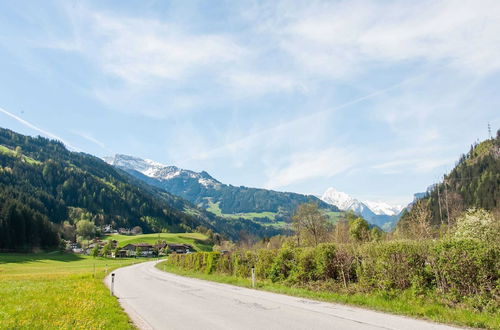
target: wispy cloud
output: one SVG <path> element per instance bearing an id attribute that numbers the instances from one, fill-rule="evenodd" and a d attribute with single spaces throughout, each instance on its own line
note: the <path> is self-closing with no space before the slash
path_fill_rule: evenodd
<path id="1" fill-rule="evenodd" d="M 394 63 L 405 61 L 427 61 L 433 63 L 448 62 L 457 70 L 463 71 L 473 74 L 488 74 L 500 71 L 500 60 L 497 55 L 500 51 L 500 38 L 498 34 L 500 27 L 500 7 L 495 0 L 457 2 L 446 0 L 439 1 L 395 2 L 360 1 L 338 2 L 321 2 L 311 5 L 300 4 L 295 6 L 295 10 L 288 14 L 289 19 L 274 20 L 281 23 L 282 27 L 272 26 L 283 39 L 281 47 L 292 55 L 302 66 L 317 74 L 342 76 L 361 73 L 377 62 Z"/>
<path id="2" fill-rule="evenodd" d="M 112 152 L 105 144 L 94 137 L 89 133 L 80 131 L 73 130 L 72 132 L 82 138 L 98 146 L 102 149 L 106 151 L 111 154 L 112 154 Z"/>
<path id="3" fill-rule="evenodd" d="M 346 171 L 352 168 L 357 162 L 357 158 L 352 151 L 334 147 L 329 149 L 295 153 L 290 156 L 290 160 L 287 165 L 270 173 L 269 178 L 265 186 L 270 189 L 282 188 L 295 183 L 314 178 L 323 178 L 327 179 Z"/>
<path id="4" fill-rule="evenodd" d="M 75 147 L 57 135 L 53 133 L 47 131 L 37 126 L 18 116 L 0 107 L 0 112 L 12 118 L 20 123 L 25 126 L 47 137 L 63 142 L 65 145 L 74 150 L 78 150 L 79 149 Z"/>

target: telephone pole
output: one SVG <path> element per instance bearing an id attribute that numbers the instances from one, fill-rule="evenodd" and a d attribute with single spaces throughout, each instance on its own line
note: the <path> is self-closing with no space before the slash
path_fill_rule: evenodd
<path id="1" fill-rule="evenodd" d="M 441 205 L 440 194 L 439 187 L 439 183 L 437 184 L 436 185 L 438 197 L 438 205 L 440 218 L 441 226 L 443 223 L 442 214 Z"/>
<path id="2" fill-rule="evenodd" d="M 445 201 L 447 214 L 447 218 L 448 226 L 450 223 L 450 219 L 448 203 L 447 192 L 447 188 L 446 177 L 445 175 L 443 181 L 445 188 Z"/>

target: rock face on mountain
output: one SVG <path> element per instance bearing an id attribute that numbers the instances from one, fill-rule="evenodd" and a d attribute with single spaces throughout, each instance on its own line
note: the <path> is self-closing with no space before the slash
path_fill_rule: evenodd
<path id="1" fill-rule="evenodd" d="M 272 213 L 275 220 L 289 218 L 300 204 L 312 201 L 317 202 L 321 208 L 330 211 L 338 211 L 338 208 L 322 201 L 315 196 L 286 192 L 282 192 L 241 186 L 237 187 L 221 183 L 206 172 L 196 172 L 172 166 L 163 165 L 154 161 L 125 155 L 117 155 L 105 159 L 108 163 L 117 167 L 148 183 L 173 194 L 184 198 L 206 209 L 218 208 L 223 215 L 256 213 L 255 217 L 260 217 L 259 213 L 265 213 L 269 217 Z"/>
<path id="2" fill-rule="evenodd" d="M 383 202 L 376 202 L 366 201 L 362 202 L 350 196 L 344 192 L 339 191 L 334 188 L 328 188 L 321 198 L 325 202 L 338 207 L 341 211 L 351 211 L 361 216 L 371 223 L 380 227 L 385 230 L 389 230 L 393 229 L 399 219 L 404 208 L 403 206 L 393 206 Z"/>

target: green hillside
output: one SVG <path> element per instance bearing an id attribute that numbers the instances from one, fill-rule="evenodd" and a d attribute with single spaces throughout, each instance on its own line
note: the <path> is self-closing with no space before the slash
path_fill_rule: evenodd
<path id="1" fill-rule="evenodd" d="M 0 250 L 30 250 L 34 248 L 55 248 L 59 243 L 59 235 L 64 225 L 75 227 L 80 218 L 73 218 L 70 209 L 81 210 L 77 213 L 94 223 L 97 227 L 109 224 L 115 227 L 131 228 L 138 225 L 145 232 L 152 232 L 164 229 L 175 232 L 190 231 L 201 225 L 208 228 L 213 228 L 211 221 L 202 214 L 194 215 L 182 211 L 191 207 L 188 202 L 167 193 L 148 186 L 97 158 L 87 154 L 68 151 L 62 143 L 40 137 L 34 138 L 21 135 L 5 129 L 0 129 L 0 207 Z"/>
<path id="2" fill-rule="evenodd" d="M 471 146 L 470 151 L 466 154 L 461 156 L 455 168 L 448 174 L 444 178 L 443 182 L 436 185 L 430 190 L 425 197 L 418 201 L 429 210 L 431 219 L 431 224 L 437 226 L 444 224 L 453 224 L 456 218 L 467 209 L 472 208 L 481 208 L 490 211 L 494 214 L 500 214 L 500 131 L 498 131 L 496 137 Z M 398 226 L 404 226 L 412 215 L 413 210 L 408 213 L 404 214 Z"/>
<path id="3" fill-rule="evenodd" d="M 106 240 L 116 240 L 121 248 L 122 247 L 128 244 L 144 243 L 155 244 L 159 240 L 163 240 L 169 243 L 181 244 L 182 243 L 189 244 L 196 248 L 197 251 L 211 251 L 213 246 L 208 243 L 208 237 L 202 234 L 198 233 L 155 233 L 153 234 L 148 234 L 136 235 L 132 236 L 115 234 L 106 236 Z"/>
<path id="4" fill-rule="evenodd" d="M 60 142 L 40 137 L 32 137 L 21 135 L 9 130 L 0 128 L 0 251 L 30 251 L 34 249 L 53 249 L 59 245 L 60 237 L 69 240 L 76 240 L 75 231 L 78 222 L 84 220 L 92 222 L 96 227 L 96 232 L 105 225 L 111 225 L 115 228 L 131 228 L 137 226 L 141 227 L 144 233 L 160 232 L 165 230 L 169 232 L 192 232 L 201 226 L 237 241 L 241 232 L 267 238 L 282 232 L 280 230 L 240 219 L 230 220 L 215 215 L 197 207 L 188 201 L 146 183 L 92 155 L 70 151 Z"/>

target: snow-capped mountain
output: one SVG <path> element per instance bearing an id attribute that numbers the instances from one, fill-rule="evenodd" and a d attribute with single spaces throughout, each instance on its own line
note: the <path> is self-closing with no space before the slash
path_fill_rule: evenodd
<path id="1" fill-rule="evenodd" d="M 380 202 L 364 201 L 363 203 L 369 207 L 375 214 L 380 215 L 386 215 L 393 216 L 398 214 L 403 210 L 405 206 L 399 205 L 390 205 L 384 202 Z"/>
<path id="2" fill-rule="evenodd" d="M 369 222 L 377 225 L 386 230 L 390 230 L 396 223 L 399 219 L 404 206 L 397 205 L 393 206 L 383 202 L 360 201 L 350 196 L 344 192 L 339 191 L 334 188 L 328 188 L 321 197 L 322 200 L 330 204 L 335 206 L 344 211 L 351 211 L 362 216 Z"/>
<path id="3" fill-rule="evenodd" d="M 234 186 L 222 183 L 212 177 L 206 171 L 198 172 L 161 164 L 155 161 L 124 155 L 116 155 L 112 157 L 107 157 L 103 159 L 110 164 L 151 185 L 187 200 L 202 208 L 209 210 L 215 210 L 219 209 L 222 214 L 233 214 L 250 213 L 257 214 L 254 219 L 261 219 L 268 216 L 261 216 L 257 213 L 271 212 L 277 214 L 272 218 L 281 221 L 289 218 L 300 204 L 313 201 L 318 203 L 322 209 L 329 211 L 338 211 L 338 208 L 320 200 L 315 196 L 240 186 Z"/>
<path id="4" fill-rule="evenodd" d="M 126 155 L 117 154 L 113 157 L 103 157 L 104 160 L 111 165 L 129 170 L 134 170 L 148 177 L 156 179 L 161 181 L 175 179 L 174 178 L 196 180 L 201 184 L 205 186 L 215 186 L 220 185 L 220 182 L 211 177 L 207 172 L 200 172 L 200 173 L 188 170 L 181 169 L 175 166 L 168 166 L 149 159 L 143 159 Z"/>
<path id="5" fill-rule="evenodd" d="M 347 211 L 352 211 L 361 214 L 367 207 L 367 206 L 345 193 L 337 190 L 334 188 L 328 188 L 322 196 L 321 199 L 327 203 L 337 206 L 340 210 Z"/>

